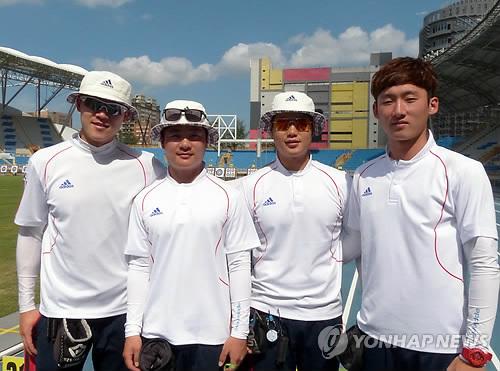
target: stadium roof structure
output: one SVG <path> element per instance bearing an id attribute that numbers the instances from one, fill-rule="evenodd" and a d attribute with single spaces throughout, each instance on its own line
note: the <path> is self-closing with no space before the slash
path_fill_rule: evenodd
<path id="1" fill-rule="evenodd" d="M 497 2 L 490 11 L 478 25 L 474 28 L 462 39 L 440 54 L 429 60 L 434 66 L 440 81 L 439 95 L 441 112 L 462 112 L 490 105 L 496 105 L 500 103 L 500 1 Z"/>
<path id="2" fill-rule="evenodd" d="M 37 98 L 35 111 L 40 111 L 63 89 L 77 90 L 83 77 L 88 71 L 76 65 L 64 64 L 58 64 L 42 57 L 30 56 L 26 54 L 10 48 L 0 47 L 0 78 L 1 94 L 0 109 L 6 108 L 27 85 L 34 85 L 37 90 Z M 51 95 L 42 102 L 40 88 L 43 86 L 53 89 Z M 17 91 L 8 98 L 7 91 L 8 87 L 17 87 Z"/>

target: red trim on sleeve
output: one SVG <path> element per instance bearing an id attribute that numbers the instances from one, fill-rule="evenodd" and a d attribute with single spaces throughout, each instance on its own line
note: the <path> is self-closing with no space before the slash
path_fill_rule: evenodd
<path id="1" fill-rule="evenodd" d="M 207 175 L 207 179 L 214 183 L 216 185 L 220 187 L 224 192 L 226 196 L 227 201 L 226 212 L 226 218 L 221 228 L 221 233 L 215 249 L 215 254 L 216 256 L 217 252 L 220 242 L 222 238 L 222 232 L 224 227 L 228 220 L 229 206 L 229 197 L 226 190 L 219 184 L 217 183 L 212 179 L 208 176 Z"/>
<path id="2" fill-rule="evenodd" d="M 73 147 L 71 146 L 68 147 L 64 149 L 63 149 L 52 156 L 47 162 L 45 166 L 44 173 L 44 187 L 46 188 L 47 169 L 47 168 L 49 164 L 56 156 L 69 149 Z"/>
<path id="3" fill-rule="evenodd" d="M 437 260 L 438 263 L 444 271 L 452 277 L 462 282 L 464 281 L 461 278 L 454 275 L 447 270 L 442 264 L 439 258 L 437 248 L 437 228 L 441 221 L 443 217 L 444 208 L 446 203 L 448 194 L 449 186 L 448 180 L 447 169 L 445 164 L 441 158 L 438 155 L 431 151 L 428 151 L 437 158 L 438 158 L 442 165 L 443 165 L 446 182 L 446 188 L 444 200 L 442 204 L 441 210 L 440 217 L 434 228 L 434 244 L 435 256 Z"/>
<path id="4" fill-rule="evenodd" d="M 54 247 L 56 244 L 57 237 L 59 236 L 59 232 L 55 224 L 55 216 L 52 216 L 53 220 L 53 225 L 55 229 L 57 232 L 53 242 L 51 246 L 51 247 L 50 251 L 46 252 L 43 252 L 43 254 L 50 254 L 54 248 Z"/>
<path id="5" fill-rule="evenodd" d="M 141 166 L 142 168 L 144 179 L 144 189 L 147 185 L 147 179 L 146 172 L 144 166 L 139 158 L 140 157 L 135 156 L 132 154 L 124 150 L 118 146 L 116 148 L 122 152 L 137 160 Z"/>
<path id="6" fill-rule="evenodd" d="M 144 212 L 144 203 L 146 198 L 153 190 L 159 186 L 168 179 L 167 178 L 167 177 L 164 179 L 156 185 L 149 190 L 144 196 L 141 205 L 141 211 Z"/>
<path id="7" fill-rule="evenodd" d="M 338 217 L 335 223 L 336 225 L 342 217 L 343 213 L 342 212 L 342 201 L 338 187 L 335 181 L 334 180 L 327 172 L 312 164 L 312 168 L 313 167 L 318 170 L 325 174 L 333 183 L 336 189 L 338 198 L 339 200 L 339 208 Z M 333 227 L 330 246 L 330 251 L 332 259 L 333 259 L 337 262 L 343 262 L 343 260 L 337 260 L 334 255 L 334 253 L 332 250 L 334 240 L 335 226 Z M 340 230 L 341 226 L 339 226 Z"/>
<path id="8" fill-rule="evenodd" d="M 221 188 L 224 192 L 226 196 L 227 201 L 226 212 L 226 218 L 224 222 L 221 227 L 220 236 L 215 248 L 214 256 L 216 256 L 218 249 L 220 243 L 222 239 L 223 230 L 228 220 L 229 214 L 228 216 L 229 212 L 230 200 L 227 191 L 221 185 L 216 182 L 207 174 L 206 178 L 213 183 Z M 219 275 L 219 279 L 224 285 L 229 286 L 228 282 L 227 284 Z"/>
<path id="9" fill-rule="evenodd" d="M 366 167 L 359 175 L 357 181 L 358 181 L 357 185 L 358 195 L 359 193 L 359 181 L 361 177 L 366 170 L 372 166 L 377 162 L 379 162 L 377 161 L 379 160 L 375 161 Z M 381 157 L 378 159 L 380 160 L 386 157 L 386 155 L 385 155 Z"/>

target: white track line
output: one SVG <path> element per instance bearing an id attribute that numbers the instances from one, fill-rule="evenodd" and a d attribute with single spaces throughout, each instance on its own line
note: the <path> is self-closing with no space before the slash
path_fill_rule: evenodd
<path id="1" fill-rule="evenodd" d="M 491 362 L 492 362 L 496 369 L 496 370 L 500 370 L 500 361 L 492 349 L 490 345 L 489 347 L 489 351 L 491 355 L 492 353 L 492 358 Z"/>
<path id="2" fill-rule="evenodd" d="M 344 316 L 343 320 L 346 331 L 347 329 L 347 325 L 352 305 L 353 299 L 355 293 L 358 277 L 358 273 L 357 268 L 354 273 L 349 292 L 344 311 L 345 316 Z"/>
<path id="3" fill-rule="evenodd" d="M 13 346 L 1 352 L 0 353 L 0 360 L 3 359 L 4 356 L 11 356 L 16 354 L 24 350 L 24 346 L 23 343 L 19 343 L 19 344 Z"/>

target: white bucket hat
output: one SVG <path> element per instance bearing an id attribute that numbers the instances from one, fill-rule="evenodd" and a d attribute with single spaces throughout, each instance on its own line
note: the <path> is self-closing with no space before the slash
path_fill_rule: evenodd
<path id="1" fill-rule="evenodd" d="M 173 121 L 167 121 L 164 114 L 162 113 L 160 123 L 152 128 L 151 135 L 152 140 L 157 141 L 161 141 L 161 131 L 167 127 L 179 125 L 186 125 L 204 127 L 207 131 L 207 140 L 208 144 L 214 144 L 217 142 L 218 132 L 216 128 L 211 126 L 206 116 L 206 111 L 202 104 L 194 101 L 182 100 L 174 100 L 166 105 L 164 110 L 173 108 L 183 110 L 190 109 L 202 111 L 205 115 L 205 117 L 199 122 L 192 122 L 187 120 L 184 113 L 180 116 L 179 120 Z"/>
<path id="2" fill-rule="evenodd" d="M 118 103 L 127 107 L 131 115 L 131 119 L 134 120 L 137 116 L 137 110 L 131 104 L 132 99 L 131 90 L 132 92 L 131 86 L 125 79 L 113 73 L 106 71 L 89 71 L 84 77 L 81 82 L 80 87 L 78 92 L 74 92 L 68 95 L 67 100 L 70 103 L 74 103 L 77 97 L 81 95 L 99 98 Z"/>
<path id="3" fill-rule="evenodd" d="M 290 112 L 295 112 L 307 114 L 311 116 L 313 120 L 313 135 L 320 135 L 325 126 L 325 118 L 322 114 L 315 112 L 315 106 L 313 100 L 303 92 L 289 91 L 287 92 L 279 93 L 273 99 L 271 111 L 266 112 L 260 119 L 260 128 L 266 132 L 272 132 L 273 120 L 275 115 L 279 113 Z"/>

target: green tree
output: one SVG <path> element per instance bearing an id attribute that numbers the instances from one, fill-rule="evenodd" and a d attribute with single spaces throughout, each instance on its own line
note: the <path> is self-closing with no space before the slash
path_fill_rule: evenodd
<path id="1" fill-rule="evenodd" d="M 138 142 L 138 138 L 137 138 L 130 132 L 124 132 L 120 131 L 118 134 L 118 140 L 124 144 L 129 145 L 136 145 Z"/>
<path id="2" fill-rule="evenodd" d="M 247 130 L 247 128 L 243 120 L 237 119 L 236 139 L 243 139 L 247 138 L 249 134 L 249 130 Z M 221 143 L 221 148 L 226 149 L 243 149 L 248 148 L 248 144 L 244 143 Z M 232 139 L 231 133 L 227 132 L 222 136 L 222 139 Z"/>

